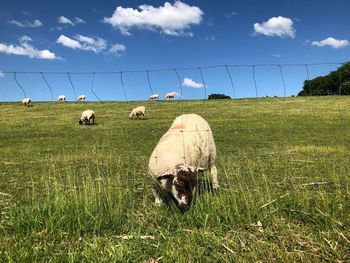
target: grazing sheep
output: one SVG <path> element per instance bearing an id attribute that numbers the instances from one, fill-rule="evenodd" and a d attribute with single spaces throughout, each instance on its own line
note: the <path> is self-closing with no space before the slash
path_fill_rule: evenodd
<path id="1" fill-rule="evenodd" d="M 190 207 L 198 181 L 198 175 L 205 170 L 210 169 L 213 192 L 218 190 L 217 170 L 214 163 L 216 156 L 216 148 L 212 132 L 208 123 L 200 116 L 196 114 L 183 114 L 176 118 L 167 132 L 161 138 L 154 150 L 149 160 L 149 173 L 151 177 L 156 179 L 153 185 L 153 192 L 157 206 L 168 200 L 164 196 L 170 196 L 175 202 L 178 208 L 183 212 L 187 211 Z"/>
<path id="2" fill-rule="evenodd" d="M 141 115 L 143 120 L 145 117 L 145 108 L 144 106 L 140 106 L 135 108 L 134 108 L 129 115 L 129 119 L 136 118 L 140 118 Z"/>
<path id="3" fill-rule="evenodd" d="M 166 94 L 165 99 L 170 100 L 171 99 L 175 100 L 176 94 L 175 92 L 170 92 Z"/>
<path id="4" fill-rule="evenodd" d="M 92 119 L 92 124 L 94 124 L 95 115 L 94 111 L 90 110 L 87 110 L 83 112 L 79 120 L 79 124 L 82 124 L 84 122 L 86 124 L 90 124 L 90 120 Z"/>
<path id="5" fill-rule="evenodd" d="M 31 102 L 32 102 L 30 98 L 24 98 L 22 101 L 23 105 L 27 107 L 30 107 L 31 106 Z"/>
<path id="6" fill-rule="evenodd" d="M 159 98 L 159 94 L 152 94 L 149 98 L 149 100 L 158 100 Z"/>
<path id="7" fill-rule="evenodd" d="M 59 97 L 58 95 L 58 101 L 61 102 L 65 102 L 66 101 L 66 97 L 64 95 L 60 95 Z"/>
<path id="8" fill-rule="evenodd" d="M 81 95 L 77 97 L 77 101 L 85 101 L 86 100 L 86 96 L 85 95 Z"/>

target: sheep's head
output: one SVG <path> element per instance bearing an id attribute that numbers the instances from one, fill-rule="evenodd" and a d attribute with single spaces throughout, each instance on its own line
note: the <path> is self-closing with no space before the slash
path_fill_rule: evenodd
<path id="1" fill-rule="evenodd" d="M 85 120 L 81 118 L 80 118 L 79 121 L 80 126 L 83 122 Z"/>
<path id="2" fill-rule="evenodd" d="M 134 117 L 134 113 L 130 113 L 129 115 L 129 119 L 133 118 Z"/>
<path id="3" fill-rule="evenodd" d="M 171 187 L 166 187 L 167 189 L 173 197 L 178 208 L 183 212 L 187 211 L 190 207 L 192 202 L 193 196 L 193 191 L 197 183 L 197 173 L 205 170 L 202 168 L 196 168 L 192 166 L 182 164 L 176 166 L 174 170 L 168 171 L 159 177 L 158 176 L 158 180 L 164 187 L 170 182 Z"/>

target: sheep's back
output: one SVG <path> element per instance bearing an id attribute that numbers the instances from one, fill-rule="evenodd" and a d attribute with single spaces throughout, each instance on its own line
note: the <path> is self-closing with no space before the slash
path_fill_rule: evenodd
<path id="1" fill-rule="evenodd" d="M 211 165 L 216 156 L 216 149 L 211 129 L 207 122 L 200 116 L 196 114 L 185 114 L 177 117 L 169 129 L 161 138 L 153 152 L 150 159 L 149 164 L 150 169 L 156 174 L 160 174 L 180 163 L 185 163 L 194 166 L 200 166 L 206 168 Z"/>

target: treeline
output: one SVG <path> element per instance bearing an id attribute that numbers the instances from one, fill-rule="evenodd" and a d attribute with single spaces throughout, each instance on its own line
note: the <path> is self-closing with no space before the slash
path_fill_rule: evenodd
<path id="1" fill-rule="evenodd" d="M 231 99 L 231 97 L 223 94 L 210 94 L 208 97 L 208 99 Z"/>
<path id="2" fill-rule="evenodd" d="M 335 71 L 331 71 L 328 75 L 324 76 L 317 77 L 311 80 L 304 80 L 303 90 L 298 93 L 298 96 L 315 96 L 338 95 L 350 95 L 350 62 L 347 62 L 340 67 Z"/>

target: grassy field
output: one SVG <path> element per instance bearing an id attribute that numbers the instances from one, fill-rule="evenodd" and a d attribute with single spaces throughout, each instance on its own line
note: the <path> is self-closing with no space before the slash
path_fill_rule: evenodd
<path id="1" fill-rule="evenodd" d="M 78 103 L 36 103 L 29 109 L 18 103 L 0 103 L 0 261 L 5 262 L 239 262 L 303 261 L 310 262 L 326 261 L 350 262 L 350 97 L 317 97 L 311 98 L 274 98 L 214 101 L 132 102 Z M 155 207 L 147 174 L 148 158 L 159 139 L 172 123 L 173 119 L 181 113 L 198 113 L 206 119 L 212 128 L 218 152 L 217 165 L 219 173 L 220 195 L 203 194 L 197 197 L 191 209 L 183 215 L 174 207 Z M 92 109 L 97 113 L 96 125 L 78 125 L 78 118 L 84 109 Z M 128 115 L 133 106 L 146 105 L 147 120 L 128 120 Z"/>

